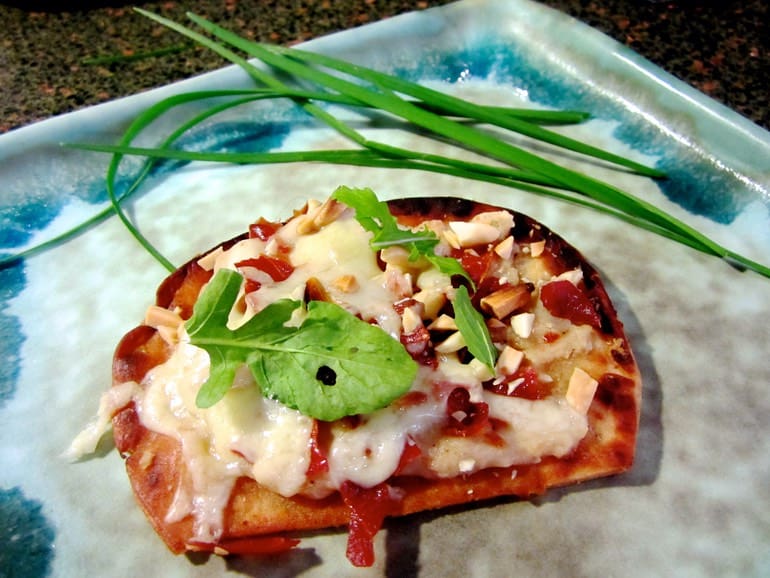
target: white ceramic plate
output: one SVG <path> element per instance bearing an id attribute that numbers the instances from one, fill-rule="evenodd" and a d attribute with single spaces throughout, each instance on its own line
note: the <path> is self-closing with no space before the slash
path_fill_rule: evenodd
<path id="1" fill-rule="evenodd" d="M 313 165 L 233 168 L 192 166 L 159 174 L 130 208 L 139 227 L 176 263 L 242 231 L 253 217 L 283 217 L 309 197 L 324 198 L 339 184 L 373 187 L 382 197 L 456 195 L 509 206 L 541 220 L 580 249 L 602 271 L 636 350 L 646 386 L 636 466 L 626 475 L 556 491 L 534 501 L 506 501 L 392 521 L 378 537 L 376 566 L 354 572 L 345 559 L 344 531 L 309 536 L 297 551 L 271 559 L 230 561 L 169 555 L 135 504 L 119 457 L 106 446 L 95 459 L 72 465 L 59 456 L 95 412 L 99 394 L 109 385 L 111 353 L 120 336 L 138 322 L 165 273 L 112 218 L 67 244 L 0 272 L 0 576 L 217 576 L 226 573 L 266 576 L 388 575 L 393 576 L 650 576 L 671 575 L 758 576 L 770 573 L 770 361 L 770 280 L 732 269 L 724 263 L 592 212 L 513 190 L 433 175 Z M 526 0 L 503 2 L 469 0 L 313 41 L 307 47 L 403 74 L 483 102 L 589 110 L 596 118 L 569 133 L 665 169 L 672 177 L 661 185 L 590 165 L 581 166 L 668 210 L 729 246 L 767 264 L 770 260 L 770 135 L 682 84 L 617 43 L 572 19 Z M 59 141 L 114 141 L 131 117 L 164 95 L 194 88 L 245 85 L 244 74 L 231 67 L 190 81 L 51 120 L 0 136 L 0 244 L 11 251 L 45 239 L 105 207 L 105 156 L 60 148 Z M 193 145 L 211 147 L 227 143 L 264 149 L 329 145 L 333 137 L 277 105 L 247 109 L 190 138 Z"/>

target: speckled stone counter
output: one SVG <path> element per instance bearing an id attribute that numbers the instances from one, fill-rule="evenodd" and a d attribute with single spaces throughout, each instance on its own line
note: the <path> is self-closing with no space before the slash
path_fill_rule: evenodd
<path id="1" fill-rule="evenodd" d="M 0 3 L 0 133 L 56 115 L 175 81 L 223 65 L 221 60 L 207 51 L 181 43 L 178 36 L 133 13 L 129 4 L 102 0 L 46 2 L 22 0 Z M 723 0 L 717 4 L 703 0 L 683 0 L 666 2 L 619 0 L 544 0 L 545 4 L 576 17 L 630 47 L 669 72 L 764 127 L 770 129 L 770 37 L 767 2 L 763 0 Z M 139 3 L 145 8 L 172 18 L 181 18 L 190 9 L 243 35 L 276 43 L 294 43 L 340 30 L 349 29 L 411 10 L 420 10 L 448 3 L 440 0 L 263 0 L 185 0 Z"/>

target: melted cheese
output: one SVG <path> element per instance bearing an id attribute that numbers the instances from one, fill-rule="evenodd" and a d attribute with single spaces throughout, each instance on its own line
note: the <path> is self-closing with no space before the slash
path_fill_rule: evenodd
<path id="1" fill-rule="evenodd" d="M 536 463 L 545 455 L 561 457 L 573 450 L 576 440 L 582 439 L 587 431 L 587 418 L 561 399 L 548 399 L 535 401 L 499 395 L 485 395 L 484 399 L 489 404 L 489 415 L 509 425 L 496 431 L 504 440 L 504 445 L 493 445 L 482 439 L 471 437 L 442 437 L 430 451 L 430 469 L 441 477 L 452 477 L 468 472 L 466 459 L 474 459 L 473 471 L 493 467 L 505 467 L 515 464 Z"/>
<path id="2" fill-rule="evenodd" d="M 196 539 L 214 542 L 222 529 L 222 515 L 236 478 L 245 475 L 282 496 L 304 495 L 318 499 L 338 489 L 346 480 L 368 488 L 389 479 L 399 467 L 405 445 L 415 443 L 422 449 L 422 458 L 408 465 L 406 473 L 431 477 L 450 477 L 483 469 L 538 462 L 544 455 L 565 456 L 587 432 L 586 409 L 593 394 L 591 378 L 575 379 L 567 399 L 563 394 L 535 402 L 485 391 L 482 383 L 497 376 L 479 361 L 461 362 L 453 347 L 439 348 L 437 369 L 421 365 L 411 393 L 416 393 L 420 402 L 391 405 L 361 417 L 355 428 L 343 421 L 332 424 L 330 445 L 327 452 L 328 472 L 308 481 L 313 419 L 261 395 L 248 370 L 239 372 L 235 383 L 221 401 L 204 410 L 195 405 L 196 394 L 209 375 L 208 354 L 190 344 L 182 326 L 173 354 L 166 362 L 150 370 L 141 384 L 115 389 L 114 396 L 132 396 L 144 427 L 179 440 L 190 480 L 178 488 L 167 518 L 172 521 L 193 514 Z M 434 317 L 453 291 L 449 278 L 425 262 L 399 261 L 397 250 L 389 250 L 385 272 L 380 268 L 376 254 L 369 247 L 370 236 L 348 212 L 328 223 L 304 231 L 297 217 L 280 229 L 268 244 L 252 238 L 203 258 L 200 262 L 213 269 L 234 268 L 236 263 L 263 253 L 284 250 L 294 269 L 286 281 L 274 282 L 266 275 L 259 275 L 260 289 L 240 297 L 241 309 L 234 308 L 230 323 L 237 326 L 268 304 L 285 297 L 302 298 L 308 278 L 318 279 L 333 301 L 366 320 L 372 320 L 398 340 L 403 320 L 392 304 L 415 290 L 416 301 L 423 304 L 422 320 L 408 318 L 415 312 L 409 307 L 405 326 L 412 327 Z M 592 328 L 554 319 L 539 305 L 527 322 L 526 332 L 514 322 L 515 333 L 527 341 L 526 354 L 509 347 L 500 367 L 512 372 L 524 361 L 546 367 L 594 347 Z M 447 396 L 457 386 L 467 389 L 472 403 L 486 403 L 503 443 L 495 445 L 480 437 L 447 436 L 442 433 L 447 422 Z M 472 227 L 458 226 L 464 240 L 468 231 L 482 235 L 484 242 L 499 241 L 512 224 L 505 212 L 477 218 Z M 540 260 L 530 255 L 523 262 L 522 277 L 542 283 L 552 277 Z M 556 327 L 562 334 L 556 344 L 535 344 Z M 507 279 L 515 281 L 520 274 L 509 261 L 500 269 Z M 434 223 L 444 233 L 448 226 Z"/>

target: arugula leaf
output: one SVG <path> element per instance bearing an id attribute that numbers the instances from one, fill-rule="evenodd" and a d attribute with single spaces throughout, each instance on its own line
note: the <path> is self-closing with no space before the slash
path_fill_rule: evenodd
<path id="1" fill-rule="evenodd" d="M 473 287 L 473 280 L 456 259 L 437 255 L 433 252 L 439 240 L 435 233 L 426 229 L 415 231 L 400 228 L 397 221 L 390 212 L 387 203 L 379 200 L 370 188 L 354 189 L 340 185 L 331 196 L 355 210 L 357 220 L 365 230 L 374 233 L 369 245 L 375 250 L 380 250 L 389 246 L 400 245 L 410 250 L 409 260 L 415 261 L 422 256 L 440 271 L 450 276 L 459 275 L 465 278 Z"/>
<path id="2" fill-rule="evenodd" d="M 387 203 L 380 201 L 370 188 L 354 189 L 344 186 L 339 186 L 332 195 L 333 198 L 356 210 L 356 219 L 363 228 L 374 234 L 370 244 L 373 249 L 378 250 L 395 245 L 408 245 L 415 242 L 414 248 L 418 248 L 419 254 L 423 254 L 434 247 L 438 242 L 438 238 L 431 231 L 425 230 L 414 232 L 410 230 L 400 228 L 394 216 L 390 213 Z"/>
<path id="3" fill-rule="evenodd" d="M 230 310 L 237 296 L 242 279 L 238 272 L 222 270 L 218 272 L 202 292 L 186 327 L 192 343 L 209 352 L 211 369 L 209 379 L 203 384 L 196 400 L 199 407 L 209 407 L 223 397 L 232 385 L 236 369 L 244 363 L 248 366 L 263 394 L 316 419 L 331 421 L 350 415 L 370 412 L 385 406 L 408 391 L 416 375 L 417 365 L 400 343 L 379 328 L 357 318 L 336 304 L 313 301 L 308 304 L 307 313 L 299 327 L 286 325 L 293 313 L 301 305 L 298 301 L 280 300 L 267 307 L 238 329 L 230 330 L 226 325 Z"/>
<path id="4" fill-rule="evenodd" d="M 497 353 L 481 313 L 473 306 L 466 287 L 461 285 L 456 291 L 454 300 L 452 301 L 455 315 L 455 322 L 466 343 L 467 348 L 474 357 L 492 369 L 494 369 Z"/>
<path id="5" fill-rule="evenodd" d="M 410 251 L 409 259 L 413 261 L 423 257 L 440 271 L 450 276 L 459 275 L 466 279 L 474 290 L 476 285 L 457 259 L 436 255 L 434 249 L 439 241 L 437 237 L 432 231 L 424 230 L 415 231 L 401 229 L 389 210 L 387 203 L 378 200 L 374 192 L 370 188 L 354 189 L 342 185 L 332 194 L 333 198 L 356 210 L 356 218 L 363 228 L 374 234 L 370 244 L 373 249 L 378 250 L 391 245 L 403 245 Z M 471 354 L 493 370 L 497 354 L 483 316 L 473 307 L 466 286 L 461 286 L 457 290 L 454 302 L 455 320 Z"/>

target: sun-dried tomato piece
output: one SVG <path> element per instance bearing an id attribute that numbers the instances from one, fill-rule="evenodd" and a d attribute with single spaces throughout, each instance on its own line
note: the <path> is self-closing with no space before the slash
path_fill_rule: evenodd
<path id="1" fill-rule="evenodd" d="M 438 363 L 433 346 L 432 347 L 430 332 L 423 326 L 420 327 L 409 333 L 402 333 L 400 337 L 401 343 L 413 359 L 419 363 L 426 366 L 436 368 Z"/>
<path id="2" fill-rule="evenodd" d="M 318 420 L 314 420 L 311 432 L 310 443 L 310 463 L 307 470 L 306 475 L 311 478 L 323 473 L 328 472 L 329 468 L 328 461 L 321 448 L 321 443 L 319 437 L 319 424 Z"/>
<path id="3" fill-rule="evenodd" d="M 465 250 L 459 257 L 460 262 L 463 268 L 470 276 L 476 285 L 480 286 L 486 279 L 490 277 L 495 268 L 494 267 L 496 255 L 494 252 L 488 251 L 480 255 L 474 251 Z"/>
<path id="4" fill-rule="evenodd" d="M 252 267 L 264 272 L 271 277 L 273 281 L 278 282 L 286 280 L 294 271 L 294 267 L 288 262 L 282 259 L 263 255 L 259 255 L 258 257 L 246 259 L 235 264 L 237 268 L 246 267 Z"/>
<path id="5" fill-rule="evenodd" d="M 503 380 L 486 382 L 484 388 L 497 394 L 512 397 L 517 397 L 530 400 L 537 400 L 546 398 L 551 394 L 552 384 L 543 382 L 539 378 L 536 370 L 530 365 L 523 365 L 514 374 L 506 376 Z"/>
<path id="6" fill-rule="evenodd" d="M 256 238 L 265 241 L 269 240 L 282 225 L 279 223 L 269 221 L 261 217 L 260 220 L 254 223 L 249 226 L 249 238 Z"/>
<path id="7" fill-rule="evenodd" d="M 483 402 L 471 402 L 469 391 L 463 387 L 457 387 L 448 395 L 446 411 L 450 421 L 444 431 L 449 435 L 454 435 L 463 437 L 476 435 L 482 432 L 488 425 L 488 405 Z"/>
<path id="8" fill-rule="evenodd" d="M 408 465 L 418 459 L 422 454 L 422 452 L 418 445 L 409 437 L 408 437 L 401 455 L 399 463 L 393 475 L 400 475 Z"/>
<path id="9" fill-rule="evenodd" d="M 291 538 L 280 536 L 259 536 L 255 537 L 231 539 L 223 541 L 215 546 L 215 553 L 222 555 L 258 555 L 275 554 L 285 552 L 293 548 L 300 543 L 299 539 Z"/>
<path id="10" fill-rule="evenodd" d="M 370 567 L 374 562 L 374 548 L 373 541 L 374 537 L 381 527 L 385 518 L 394 511 L 397 501 L 393 496 L 390 487 L 384 482 L 370 488 L 363 488 L 350 481 L 345 481 L 341 486 L 340 493 L 350 512 L 349 529 L 347 548 L 347 557 L 354 566 L 361 567 Z"/>
<path id="11" fill-rule="evenodd" d="M 597 329 L 601 328 L 601 319 L 592 303 L 588 298 L 579 288 L 569 281 L 565 280 L 558 280 L 545 284 L 541 289 L 541 300 L 548 311 L 554 316 L 567 319 L 577 325 L 589 325 Z"/>

